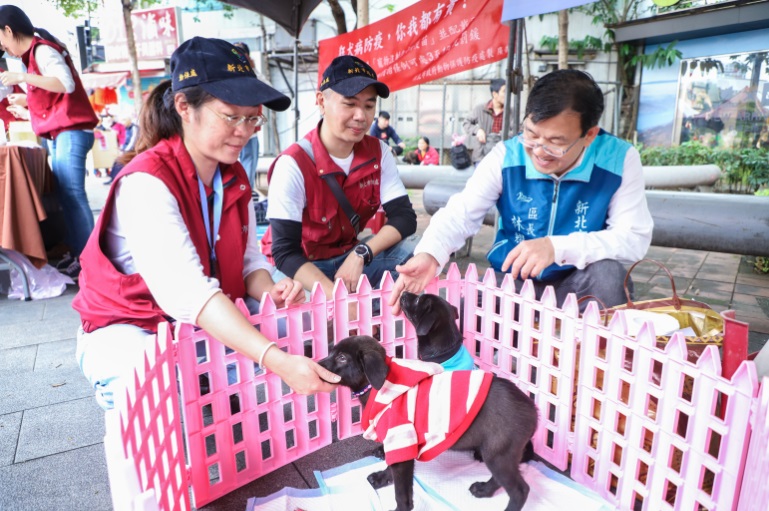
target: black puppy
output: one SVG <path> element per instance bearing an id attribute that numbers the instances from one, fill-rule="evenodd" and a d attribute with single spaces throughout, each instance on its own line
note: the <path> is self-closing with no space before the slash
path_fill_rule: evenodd
<path id="1" fill-rule="evenodd" d="M 471 355 L 463 345 L 463 338 L 456 323 L 459 316 L 458 309 L 439 296 L 427 293 L 419 295 L 404 291 L 400 298 L 400 306 L 405 316 L 414 326 L 417 334 L 418 342 L 417 350 L 419 359 L 425 361 L 439 363 L 447 370 L 470 370 L 475 368 Z"/>
<path id="2" fill-rule="evenodd" d="M 448 449 L 480 452 L 492 475 L 488 481 L 471 484 L 470 491 L 476 497 L 491 497 L 501 486 L 505 489 L 510 499 L 505 511 L 521 511 L 528 495 L 529 487 L 520 473 L 519 465 L 526 445 L 536 431 L 538 416 L 534 402 L 519 389 L 511 381 L 478 371 L 456 371 L 452 373 L 442 373 L 462 376 L 470 374 L 491 379 L 487 394 L 470 425 Z M 401 368 L 390 362 L 383 347 L 371 336 L 355 336 L 346 338 L 333 347 L 328 356 L 318 363 L 341 377 L 341 384 L 350 388 L 359 398 L 364 406 L 364 421 L 372 418 L 369 403 L 376 407 L 381 398 L 378 394 L 370 401 L 372 386 L 377 392 L 383 387 L 392 369 L 397 372 Z M 413 509 L 413 488 L 414 458 L 387 464 L 389 469 L 369 475 L 368 479 L 374 488 L 380 488 L 394 482 L 397 511 L 407 511 Z M 438 367 L 432 364 L 419 364 L 430 370 Z M 424 409 L 417 406 L 416 414 L 427 413 Z M 366 423 L 364 429 L 376 426 Z M 441 396 L 429 395 L 437 401 Z M 411 360 L 410 365 L 420 363 Z"/>

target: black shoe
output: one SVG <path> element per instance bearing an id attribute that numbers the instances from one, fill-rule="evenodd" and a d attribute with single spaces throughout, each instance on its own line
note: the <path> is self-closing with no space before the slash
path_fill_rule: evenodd
<path id="1" fill-rule="evenodd" d="M 79 262 L 79 259 L 75 258 L 67 268 L 58 270 L 62 273 L 68 276 L 75 282 L 77 282 L 82 268 Z"/>
<path id="2" fill-rule="evenodd" d="M 75 260 L 75 258 L 68 251 L 56 265 L 56 269 L 60 271 L 66 270 Z"/>

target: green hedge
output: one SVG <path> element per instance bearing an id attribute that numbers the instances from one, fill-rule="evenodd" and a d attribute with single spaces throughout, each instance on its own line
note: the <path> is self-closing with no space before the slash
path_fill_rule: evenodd
<path id="1" fill-rule="evenodd" d="M 737 193 L 753 193 L 760 188 L 769 186 L 769 151 L 765 149 L 746 148 L 729 150 L 712 148 L 705 146 L 698 142 L 686 142 L 678 146 L 664 147 L 639 147 L 642 163 L 650 166 L 715 164 L 722 170 L 722 176 L 717 186 L 719 190 Z"/>

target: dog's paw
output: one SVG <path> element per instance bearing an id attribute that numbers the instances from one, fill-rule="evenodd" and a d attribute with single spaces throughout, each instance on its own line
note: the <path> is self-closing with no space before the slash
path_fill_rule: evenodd
<path id="1" fill-rule="evenodd" d="M 372 450 L 370 454 L 375 457 L 381 460 L 385 458 L 385 454 L 383 445 L 380 444 L 373 449 Z"/>
<path id="2" fill-rule="evenodd" d="M 488 481 L 486 482 L 475 482 L 470 486 L 469 490 L 472 495 L 477 498 L 489 498 L 493 496 L 496 491 L 500 486 L 492 481 Z"/>
<path id="3" fill-rule="evenodd" d="M 374 489 L 379 489 L 390 485 L 393 481 L 391 473 L 389 469 L 388 469 L 370 474 L 367 478 L 368 481 Z"/>

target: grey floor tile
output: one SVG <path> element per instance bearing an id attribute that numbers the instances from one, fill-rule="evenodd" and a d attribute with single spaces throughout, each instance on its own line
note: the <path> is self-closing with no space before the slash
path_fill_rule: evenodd
<path id="1" fill-rule="evenodd" d="M 0 327 L 21 323 L 28 323 L 34 321 L 38 321 L 42 319 L 44 313 L 45 305 L 40 301 L 34 301 L 26 302 L 18 300 L 9 300 L 5 295 L 0 295 L 0 306 L 3 312 L 0 321 Z"/>
<path id="2" fill-rule="evenodd" d="M 756 273 L 752 274 L 738 274 L 736 282 L 740 284 L 745 284 L 758 287 L 769 287 L 769 275 L 760 275 Z"/>
<path id="3" fill-rule="evenodd" d="M 16 413 L 8 414 L 0 416 L 0 467 L 11 465 L 13 462 L 17 446 L 22 416 L 21 411 Z"/>
<path id="4" fill-rule="evenodd" d="M 37 345 L 29 345 L 16 348 L 4 349 L 0 350 L 0 373 L 7 372 L 15 374 L 26 371 L 33 371 L 37 349 Z"/>
<path id="5" fill-rule="evenodd" d="M 77 363 L 75 358 L 76 344 L 76 339 L 67 339 L 67 340 L 44 343 L 39 344 L 35 361 L 34 370 L 37 371 L 49 369 L 58 369 L 62 367 L 72 366 L 77 367 Z"/>
<path id="6" fill-rule="evenodd" d="M 743 284 L 735 284 L 735 293 L 749 294 L 754 296 L 759 297 L 769 298 L 769 287 L 761 287 Z"/>
<path id="7" fill-rule="evenodd" d="M 112 507 L 103 443 L 39 459 L 0 468 L 0 479 L 4 488 L 0 493 L 0 509 L 11 511 L 37 511 L 46 510 L 111 511 Z"/>
<path id="8" fill-rule="evenodd" d="M 0 382 L 0 414 L 10 413 L 73 400 L 93 396 L 93 391 L 85 377 L 77 366 L 68 366 L 59 369 L 29 372 L 21 374 L 14 378 Z"/>
<path id="9" fill-rule="evenodd" d="M 0 349 L 10 348 L 66 339 L 74 339 L 81 321 L 76 317 L 56 319 L 49 321 L 33 321 L 10 324 L 11 325 L 0 324 Z"/>
<path id="10" fill-rule="evenodd" d="M 104 411 L 97 405 L 96 400 L 90 397 L 58 404 L 35 408 L 24 412 L 15 460 L 18 463 L 87 446 L 102 443 L 105 434 Z"/>

